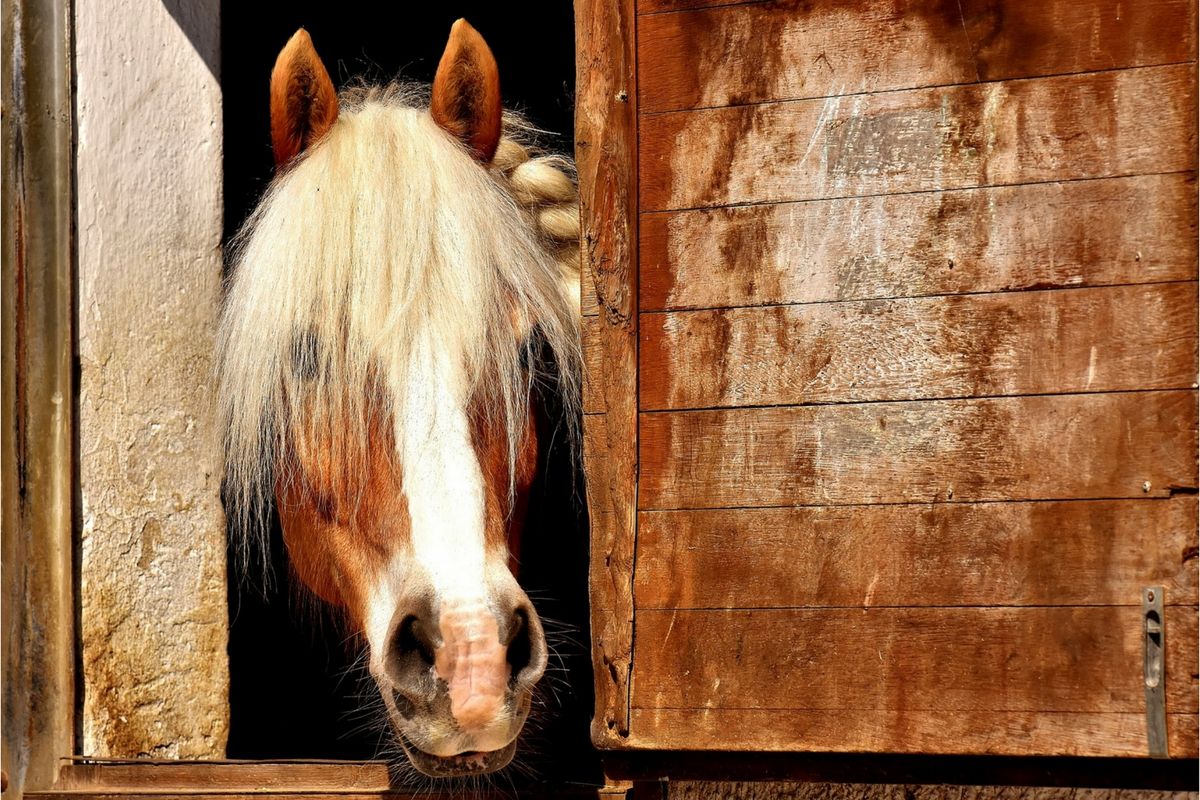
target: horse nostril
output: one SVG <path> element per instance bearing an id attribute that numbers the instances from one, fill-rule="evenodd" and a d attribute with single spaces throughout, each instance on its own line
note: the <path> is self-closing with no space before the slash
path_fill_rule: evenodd
<path id="1" fill-rule="evenodd" d="M 522 609 L 517 609 L 510 624 L 510 638 L 506 657 L 514 677 L 529 664 L 531 649 L 529 638 L 528 619 L 526 612 Z"/>
<path id="2" fill-rule="evenodd" d="M 513 683 L 533 684 L 540 678 L 545 666 L 545 644 L 539 626 L 535 628 L 530 619 L 529 612 L 523 608 L 519 608 L 514 613 L 510 623 L 506 657 L 510 666 Z"/>
<path id="3" fill-rule="evenodd" d="M 433 675 L 434 655 L 437 644 L 425 619 L 411 613 L 403 619 L 393 635 L 389 652 L 386 657 L 386 670 L 393 687 L 396 711 L 408 719 L 414 712 L 414 702 L 425 702 L 436 693 L 436 682 Z"/>
<path id="4" fill-rule="evenodd" d="M 403 661 L 409 661 L 418 660 L 426 666 L 434 665 L 434 646 L 431 637 L 425 627 L 415 615 L 409 615 L 403 620 L 396 633 L 395 644 L 396 655 Z"/>

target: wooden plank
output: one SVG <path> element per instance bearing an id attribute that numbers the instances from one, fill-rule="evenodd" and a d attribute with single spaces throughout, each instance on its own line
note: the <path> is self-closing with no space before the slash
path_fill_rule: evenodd
<path id="1" fill-rule="evenodd" d="M 1196 278 L 1197 194 L 1194 174 L 1187 173 L 967 190 L 647 214 L 640 221 L 640 303 L 643 310 L 719 307 L 1058 287 L 1127 284 Z"/>
<path id="2" fill-rule="evenodd" d="M 236 794 L 281 793 L 300 791 L 307 793 L 361 793 L 384 792 L 390 788 L 388 765 L 383 762 L 216 762 L 212 761 L 144 762 L 131 760 L 122 762 L 73 764 L 64 768 L 54 788 L 55 792 L 114 794 L 154 792 L 164 794 L 205 794 L 222 792 Z"/>
<path id="3" fill-rule="evenodd" d="M 637 0 L 637 11 L 639 15 L 694 9 L 727 5 L 746 4 L 755 4 L 764 5 L 773 0 Z"/>
<path id="4" fill-rule="evenodd" d="M 117 800 L 132 796 L 142 800 L 178 800 L 191 797 L 202 797 L 206 800 L 241 800 L 247 797 L 268 798 L 272 797 L 287 798 L 301 797 L 305 800 L 392 800 L 418 800 L 422 798 L 455 797 L 460 795 L 419 789 L 407 790 L 395 790 L 368 792 L 307 791 L 297 792 L 248 791 L 191 793 L 167 791 L 101 791 L 63 792 L 55 790 L 28 793 L 24 796 L 30 800 L 52 800 L 56 798 L 87 798 L 91 800 Z M 482 800 L 499 800 L 504 794 L 484 792 L 477 796 Z"/>
<path id="5" fill-rule="evenodd" d="M 51 800 L 55 798 L 90 798 L 94 800 L 117 800 L 132 796 L 144 800 L 175 800 L 179 798 L 202 797 L 208 800 L 240 800 L 247 797 L 267 798 L 271 797 L 312 800 L 421 800 L 442 798 L 453 800 L 464 796 L 463 790 L 456 788 L 442 788 L 418 787 L 419 781 L 414 779 L 413 786 L 366 792 L 327 790 L 319 791 L 304 789 L 278 792 L 268 791 L 206 792 L 197 793 L 166 791 L 94 791 L 68 792 L 49 790 L 26 793 L 27 800 Z M 604 795 L 595 787 L 578 784 L 555 785 L 541 784 L 522 788 L 519 797 L 540 800 L 558 800 L 565 797 L 574 800 L 597 800 Z M 510 800 L 514 795 L 511 789 L 492 788 L 487 790 L 475 789 L 469 794 L 474 800 Z"/>
<path id="6" fill-rule="evenodd" d="M 1148 389 L 1187 388 L 1195 383 L 1197 359 L 1197 285 L 1192 281 L 1167 284 L 996 294 L 648 314 L 641 318 L 639 356 L 641 409 L 646 410 Z"/>
<path id="7" fill-rule="evenodd" d="M 1140 606 L 1141 588 L 1150 585 L 1164 585 L 1167 604 L 1195 604 L 1197 588 L 1197 501 L 1193 495 L 1165 500 L 1139 500 L 819 507 L 646 512 L 640 513 L 635 593 L 637 609 L 671 608 L 866 607 L 953 605 L 966 606 L 1030 606 L 1113 605 Z"/>
<path id="8" fill-rule="evenodd" d="M 1117 4 L 1107 0 L 1047 0 L 1033 4 L 1024 0 L 887 0 L 883 2 L 847 3 L 842 0 L 817 0 L 800 9 L 793 4 L 742 5 L 646 16 L 638 22 L 640 113 L 894 90 L 1176 63 L 1195 59 L 1195 22 L 1193 0 L 1146 0 L 1132 4 Z M 1163 36 L 1163 30 L 1177 30 L 1179 35 Z"/>
<path id="9" fill-rule="evenodd" d="M 605 376 L 602 384 L 591 383 L 591 405 L 602 407 L 604 414 L 584 416 L 584 461 L 591 532 L 590 594 L 592 651 L 595 682 L 595 713 L 592 724 L 592 740 L 599 748 L 620 747 L 628 733 L 628 682 L 633 640 L 632 575 L 636 517 L 637 465 L 637 276 L 636 71 L 633 0 L 578 0 L 576 4 L 576 70 L 578 74 L 575 137 L 582 224 L 582 268 L 594 287 L 599 313 L 595 327 L 588 326 L 589 374 Z"/>
<path id="10" fill-rule="evenodd" d="M 127 797 L 133 795 L 145 800 L 152 797 L 204 797 L 210 800 L 251 796 L 364 798 L 390 798 L 394 800 L 422 797 L 462 796 L 462 786 L 450 785 L 441 790 L 422 778 L 408 781 L 382 761 L 351 762 L 278 761 L 274 762 L 183 761 L 173 763 L 132 760 L 122 763 L 74 764 L 65 766 L 54 788 L 26 797 Z M 521 797 L 597 797 L 597 788 L 588 786 L 541 784 L 521 787 Z M 511 796 L 507 791 L 477 792 L 479 798 L 497 798 Z"/>
<path id="11" fill-rule="evenodd" d="M 746 708 L 837 712 L 844 722 L 872 711 L 910 712 L 915 715 L 961 713 L 988 727 L 991 712 L 1144 713 L 1142 613 L 1140 607 L 796 609 L 752 610 L 647 610 L 637 612 L 638 657 L 631 694 L 633 708 Z M 1165 616 L 1167 709 L 1175 713 L 1197 713 L 1197 615 L 1195 605 L 1170 608 Z"/>
<path id="12" fill-rule="evenodd" d="M 969 82 L 977 79 L 970 48 L 953 3 L 901 2 L 846 3 L 840 0 L 817 0 L 801 10 L 792 4 L 741 5 L 681 13 L 654 14 L 639 19 L 639 103 L 642 114 L 700 107 L 711 107 Z M 908 24 L 895 24 L 903 14 Z"/>
<path id="13" fill-rule="evenodd" d="M 603 357 L 602 322 L 598 317 L 584 316 L 581 321 L 581 342 L 583 357 L 583 389 L 582 394 L 584 414 L 601 414 L 605 412 L 604 398 L 605 366 Z"/>
<path id="14" fill-rule="evenodd" d="M 913 714 L 896 711 L 858 712 L 852 716 L 825 711 L 730 709 L 634 709 L 632 713 L 633 732 L 630 745 L 641 748 L 698 750 L 955 754 L 1021 756 L 1032 754 L 1062 756 L 1147 756 L 1144 713 L 1078 713 L 988 712 L 986 719 L 969 714 Z M 1168 747 L 1173 758 L 1197 757 L 1197 719 L 1195 714 L 1168 714 Z"/>
<path id="15" fill-rule="evenodd" d="M 584 317 L 591 317 L 599 314 L 599 308 L 597 300 L 594 282 L 592 278 L 591 271 L 587 269 L 581 269 L 581 312 Z"/>
<path id="16" fill-rule="evenodd" d="M 1146 790 L 1195 792 L 1198 784 L 1194 759 L 1152 760 L 1145 756 L 1108 758 L 1049 756 L 1013 758 L 985 755 L 951 755 L 874 752 L 831 752 L 808 749 L 747 751 L 633 749 L 605 754 L 606 770 L 634 781 L 670 782 L 671 792 L 682 781 L 745 781 L 760 786 L 765 782 L 790 782 L 806 786 L 801 795 L 823 800 L 851 800 L 847 793 L 858 787 L 880 800 L 986 800 L 987 792 L 1006 790 L 1029 800 L 1039 800 L 1041 792 L 1057 792 L 1040 800 L 1077 800 L 1077 796 L 1100 800 L 1136 800 L 1133 796 L 1118 792 L 1078 792 L 1082 788 L 1108 790 L 1137 789 L 1140 800 L 1155 800 Z M 654 714 L 634 708 L 634 719 L 650 723 Z M 727 711 L 698 711 L 719 722 Z M 728 734 L 749 733 L 733 719 Z M 640 749 L 646 747 L 645 740 L 635 732 L 633 740 Z M 737 795 L 742 800 L 755 800 L 754 795 Z M 685 726 L 675 741 L 684 742 Z M 1160 800 L 1185 800 L 1163 795 Z M 955 784 L 945 784 L 950 775 Z M 1031 796 L 1025 787 L 1035 787 Z M 765 725 L 768 734 L 774 727 Z"/>
<path id="17" fill-rule="evenodd" d="M 1196 66 L 1176 65 L 1059 77 L 663 114 L 645 117 L 640 124 L 639 178 L 641 209 L 657 210 L 908 192 L 1193 170 L 1196 164 Z"/>
<path id="18" fill-rule="evenodd" d="M 1197 405 L 1194 390 L 1147 392 L 653 413 L 641 415 L 639 504 L 642 509 L 704 508 L 806 504 L 821 505 L 908 502 L 1141 497 L 1166 497 L 1177 487 L 1196 487 Z"/>
<path id="19" fill-rule="evenodd" d="M 960 768 L 934 778 L 935 785 L 926 786 L 907 776 L 899 783 L 894 780 L 879 784 L 869 782 L 871 778 L 863 774 L 849 776 L 847 783 L 761 780 L 749 781 L 734 781 L 724 776 L 716 780 L 700 781 L 670 779 L 668 793 L 660 800 L 1078 800 L 1080 789 L 1065 782 L 1053 787 L 1035 783 L 1029 789 L 1024 786 L 979 784 L 974 779 L 966 780 Z M 1136 796 L 1137 800 L 1184 800 L 1168 790 L 1143 788 Z M 1084 794 L 1093 800 L 1133 800 L 1132 796 L 1112 789 Z M 1083 762 L 1081 774 L 1090 775 L 1093 782 L 1097 772 L 1112 765 L 1111 760 L 1100 765 L 1091 760 Z M 1122 766 L 1155 774 L 1156 769 L 1126 758 Z M 1055 778 L 1068 780 L 1064 764 L 1055 774 Z M 1032 765 L 1023 759 L 1017 769 L 1031 770 Z M 1161 774 L 1165 765 L 1159 762 L 1157 771 Z M 957 785 L 943 783 L 952 777 Z M 706 762 L 712 762 L 712 756 L 707 756 Z M 1071 759 L 1078 764 L 1082 759 Z"/>

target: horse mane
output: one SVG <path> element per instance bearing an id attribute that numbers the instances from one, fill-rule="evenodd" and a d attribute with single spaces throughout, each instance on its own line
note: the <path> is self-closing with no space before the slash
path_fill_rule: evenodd
<path id="1" fill-rule="evenodd" d="M 516 457 L 534 384 L 551 381 L 561 397 L 574 442 L 580 413 L 579 226 L 573 166 L 565 157 L 538 154 L 532 143 L 533 129 L 518 116 L 506 113 L 503 139 L 492 166 L 484 170 L 457 141 L 436 126 L 428 112 L 427 90 L 401 82 L 353 89 L 341 93 L 338 120 L 324 138 L 277 176 L 231 245 L 231 268 L 218 340 L 219 410 L 225 436 L 227 506 L 238 531 L 262 531 L 261 515 L 274 488 L 281 454 L 297 430 L 333 443 L 338 458 L 366 452 L 373 421 L 398 419 L 414 363 L 424 363 L 431 353 L 450 353 L 463 360 L 474 409 L 482 408 L 507 430 L 510 460 Z"/>

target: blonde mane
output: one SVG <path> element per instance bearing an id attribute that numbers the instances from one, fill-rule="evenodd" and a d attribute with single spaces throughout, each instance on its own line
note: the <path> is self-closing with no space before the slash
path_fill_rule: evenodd
<path id="1" fill-rule="evenodd" d="M 505 117 L 505 135 L 491 169 L 484 169 L 430 118 L 422 89 L 398 84 L 342 93 L 338 120 L 323 140 L 278 176 L 233 243 L 231 274 L 219 337 L 219 406 L 225 430 L 226 492 L 232 518 L 243 532 L 261 529 L 259 514 L 273 488 L 280 455 L 295 431 L 336 432 L 326 439 L 346 453 L 362 453 L 374 419 L 396 420 L 414 375 L 412 366 L 434 351 L 462 360 L 475 406 L 486 409 L 508 432 L 510 453 L 515 457 L 534 383 L 554 379 L 574 436 L 580 405 L 578 216 L 570 162 L 559 157 L 530 157 L 527 126 L 514 116 Z"/>

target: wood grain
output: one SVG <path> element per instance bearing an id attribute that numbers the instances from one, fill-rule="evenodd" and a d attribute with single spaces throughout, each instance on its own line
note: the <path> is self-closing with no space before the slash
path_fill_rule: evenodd
<path id="1" fill-rule="evenodd" d="M 598 747 L 619 747 L 628 733 L 628 677 L 632 655 L 633 615 L 631 582 L 636 519 L 637 429 L 637 275 L 636 74 L 633 0 L 576 0 L 577 89 L 575 138 L 582 224 L 582 268 L 594 288 L 599 313 L 595 326 L 587 326 L 588 375 L 604 375 L 602 384 L 589 379 L 589 403 L 604 414 L 584 416 L 584 461 L 591 532 L 590 601 L 596 712 L 592 724 L 592 739 Z"/>
<path id="2" fill-rule="evenodd" d="M 677 780 L 672 776 L 667 793 L 661 800 L 1080 800 L 1189 800 L 1185 794 L 1162 789 L 1162 784 L 1153 784 L 1157 789 L 1116 789 L 1082 790 L 1073 784 L 1062 758 L 1057 760 L 1059 767 L 1051 773 L 1037 769 L 1031 761 L 1025 760 L 1014 766 L 1039 773 L 1032 787 L 1017 785 L 980 785 L 974 777 L 967 779 L 958 769 L 951 774 L 944 770 L 932 770 L 933 779 L 942 783 L 921 784 L 913 774 L 897 775 L 885 784 L 871 783 L 867 774 L 849 775 L 846 783 L 770 779 L 753 781 L 713 780 Z M 1080 775 L 1095 783 L 1102 773 L 1099 765 L 1072 758 L 1071 763 L 1081 765 Z M 1120 765 L 1135 771 L 1139 765 L 1147 773 L 1146 766 L 1129 760 Z M 1044 785 L 1052 776 L 1056 785 L 1052 787 Z M 944 783 L 952 777 L 956 784 Z M 704 760 L 711 763 L 712 755 Z"/>
<path id="3" fill-rule="evenodd" d="M 641 319 L 639 357 L 641 409 L 646 410 L 1007 395 L 1191 387 L 1195 381 L 1197 360 L 1197 285 L 1192 281 L 1169 284 L 753 308 L 647 314 Z"/>
<path id="4" fill-rule="evenodd" d="M 640 113 L 967 83 L 1184 62 L 1195 58 L 1195 20 L 1192 0 L 1151 0 L 1121 5 L 1107 0 L 1049 0 L 1032 4 L 1024 0 L 891 0 L 851 3 L 840 0 L 820 0 L 712 8 L 691 13 L 651 14 L 638 21 Z M 1162 35 L 1168 29 L 1178 31 L 1178 35 Z"/>
<path id="5" fill-rule="evenodd" d="M 645 117 L 640 124 L 639 178 L 641 210 L 666 210 L 754 202 L 768 202 L 910 192 L 1193 170 L 1196 164 L 1195 65 L 1176 65 L 1058 77 L 662 114 Z"/>
<path id="6" fill-rule="evenodd" d="M 164 762 L 128 760 L 93 764 L 72 764 L 64 767 L 54 788 L 58 792 L 76 794 L 86 792 L 113 794 L 153 791 L 164 794 L 231 793 L 280 793 L 302 791 L 306 793 L 362 793 L 385 792 L 391 786 L 386 762 L 249 762 L 189 761 Z"/>
<path id="7" fill-rule="evenodd" d="M 985 720 L 970 714 L 911 713 L 904 711 L 878 711 L 837 714 L 828 711 L 729 709 L 633 709 L 632 718 L 635 733 L 630 745 L 650 749 L 761 751 L 895 753 L 927 754 L 931 753 L 1023 756 L 1033 753 L 1060 756 L 1147 756 L 1144 713 L 1088 713 L 988 712 Z M 1168 714 L 1168 747 L 1172 757 L 1197 757 L 1197 718 L 1194 713 Z"/>
<path id="8" fill-rule="evenodd" d="M 119 798 L 133 796 L 146 800 L 153 798 L 201 797 L 216 800 L 250 797 L 319 798 L 328 797 L 343 800 L 378 798 L 397 800 L 461 796 L 461 787 L 407 787 L 400 785 L 388 763 L 381 761 L 264 761 L 260 762 L 128 760 L 124 762 L 70 764 L 63 766 L 58 780 L 51 790 L 25 794 L 27 798 Z M 522 787 L 521 796 L 539 798 L 597 798 L 597 789 L 582 784 L 556 785 L 547 783 Z M 482 789 L 472 794 L 482 800 L 494 800 L 512 796 L 511 792 L 496 789 L 489 791 Z"/>
<path id="9" fill-rule="evenodd" d="M 1196 498 L 969 504 L 965 503 L 649 512 L 640 513 L 635 591 L 636 608 L 768 608 L 773 607 L 1004 606 L 1139 605 L 1143 586 L 1162 585 L 1167 604 L 1195 605 L 1197 588 Z"/>
<path id="10" fill-rule="evenodd" d="M 583 388 L 582 395 L 584 414 L 603 414 L 605 410 L 604 399 L 605 365 L 603 357 L 602 322 L 598 316 L 583 316 L 581 323 L 581 344 L 583 356 Z"/>
<path id="11" fill-rule="evenodd" d="M 667 12 L 746 3 L 764 5 L 770 2 L 777 2 L 777 0 L 637 0 L 637 11 L 639 15 Z"/>
<path id="12" fill-rule="evenodd" d="M 1148 392 L 654 413 L 641 415 L 639 504 L 642 509 L 704 508 L 806 504 L 825 505 L 909 502 L 1142 497 L 1167 497 L 1175 487 L 1196 487 L 1197 405 L 1194 390 Z"/>
<path id="13" fill-rule="evenodd" d="M 1196 278 L 1197 196 L 1194 174 L 1186 173 L 967 190 L 647 214 L 640 220 L 640 303 L 643 310 L 719 307 L 1058 287 L 1127 284 Z"/>
<path id="14" fill-rule="evenodd" d="M 5 4 L 0 30 L 0 58 L 6 78 L 0 86 L 3 192 L 0 198 L 0 325 L 3 434 L 0 438 L 0 485 L 2 492 L 0 603 L 4 610 L 0 646 L 3 696 L 0 732 L 5 800 L 48 786 L 55 778 L 62 758 L 75 748 L 82 680 L 76 669 L 79 659 L 78 529 L 72 518 L 78 496 L 78 349 L 76 305 L 76 138 L 74 7 L 68 3 L 19 1 Z"/>
<path id="15" fill-rule="evenodd" d="M 595 288 L 590 269 L 581 269 L 581 312 L 584 317 L 592 317 L 599 315 L 599 308 L 596 296 Z"/>
<path id="16" fill-rule="evenodd" d="M 1172 755 L 1194 757 L 1197 750 L 1197 392 L 1196 10 L 1194 0 L 1149 0 L 1133 7 L 1094 0 L 935 0 L 928 2 L 638 0 L 638 269 L 617 288 L 638 291 L 636 473 L 636 646 L 626 734 L 609 746 L 697 750 L 1102 755 L 1146 755 L 1140 602 L 1144 584 L 1168 586 L 1168 708 Z M 587 352 L 591 453 L 630 439 L 610 426 L 614 362 L 598 347 Z M 633 557 L 604 546 L 609 581 L 622 582 Z M 602 344 L 607 292 L 597 270 L 597 323 L 584 335 Z M 599 658 L 614 686 L 624 676 Z"/>
<path id="17" fill-rule="evenodd" d="M 638 611 L 638 660 L 633 678 L 632 705 L 638 708 L 736 708 L 824 710 L 854 717 L 857 711 L 966 713 L 986 727 L 990 712 L 1144 713 L 1142 613 L 1140 607 L 1097 607 L 1049 608 L 910 608 Z M 1175 713 L 1196 713 L 1197 621 L 1196 606 L 1172 607 L 1166 614 L 1167 709 Z"/>

